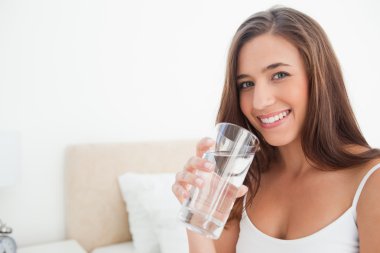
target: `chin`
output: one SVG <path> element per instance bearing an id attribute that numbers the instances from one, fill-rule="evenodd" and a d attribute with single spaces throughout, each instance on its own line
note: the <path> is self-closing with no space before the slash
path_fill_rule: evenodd
<path id="1" fill-rule="evenodd" d="M 286 145 L 290 143 L 288 142 L 283 142 L 276 140 L 277 141 L 266 140 L 267 143 L 272 146 L 277 147 L 285 146 Z"/>
<path id="2" fill-rule="evenodd" d="M 269 145 L 277 147 L 285 146 L 293 142 L 294 140 L 293 138 L 289 138 L 286 136 L 274 137 L 276 136 L 263 136 L 265 140 Z"/>

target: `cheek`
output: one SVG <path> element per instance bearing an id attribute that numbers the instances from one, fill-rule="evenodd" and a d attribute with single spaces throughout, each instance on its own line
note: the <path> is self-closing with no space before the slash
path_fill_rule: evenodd
<path id="1" fill-rule="evenodd" d="M 306 80 L 300 80 L 296 86 L 296 87 L 287 90 L 286 95 L 290 102 L 291 101 L 295 101 L 297 105 L 299 110 L 306 110 L 307 105 L 308 101 L 308 85 Z"/>
<path id="2" fill-rule="evenodd" d="M 286 93 L 285 92 L 287 98 L 293 101 L 303 101 L 307 95 L 307 92 L 305 88 L 301 86 L 299 86 L 287 90 Z"/>
<path id="3" fill-rule="evenodd" d="M 240 108 L 243 113 L 247 118 L 249 114 L 250 114 L 252 106 L 251 99 L 250 101 L 250 96 L 246 93 L 242 93 L 244 94 L 240 94 Z"/>
<path id="4" fill-rule="evenodd" d="M 309 97 L 308 92 L 309 94 L 308 89 L 308 85 L 307 83 L 305 84 L 299 89 L 298 96 L 300 99 L 300 101 L 303 105 L 304 110 L 308 109 L 307 108 L 308 100 L 308 95 Z"/>
<path id="5" fill-rule="evenodd" d="M 305 120 L 307 111 L 308 101 L 308 91 L 307 87 L 300 87 L 297 91 L 292 94 L 293 95 L 295 100 L 292 101 L 297 101 L 297 103 L 295 106 L 297 107 L 296 114 L 296 118 L 302 125 Z"/>

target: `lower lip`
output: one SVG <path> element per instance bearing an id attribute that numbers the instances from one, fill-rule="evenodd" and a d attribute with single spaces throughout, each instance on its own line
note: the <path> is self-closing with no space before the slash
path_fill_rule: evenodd
<path id="1" fill-rule="evenodd" d="M 283 123 L 288 117 L 291 113 L 291 110 L 285 117 L 279 120 L 272 123 L 263 124 L 265 123 L 263 123 L 259 120 L 262 127 L 266 129 L 268 129 L 276 127 Z"/>

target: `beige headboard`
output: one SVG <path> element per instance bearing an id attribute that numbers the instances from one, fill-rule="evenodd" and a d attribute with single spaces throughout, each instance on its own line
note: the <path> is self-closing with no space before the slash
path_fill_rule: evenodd
<path id="1" fill-rule="evenodd" d="M 148 172 L 171 172 L 181 170 L 190 156 L 194 155 L 196 141 L 192 140 L 178 141 L 147 142 L 135 143 L 105 144 L 88 144 L 74 145 L 67 148 L 66 154 L 65 179 L 66 236 L 69 239 L 75 239 L 89 252 L 97 247 L 131 240 L 131 235 L 128 228 L 128 216 L 118 186 L 117 177 L 127 171 L 147 173 Z"/>

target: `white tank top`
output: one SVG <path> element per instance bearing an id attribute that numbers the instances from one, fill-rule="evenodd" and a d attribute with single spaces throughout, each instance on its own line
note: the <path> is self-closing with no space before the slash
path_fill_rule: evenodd
<path id="1" fill-rule="evenodd" d="M 240 233 L 236 248 L 236 253 L 294 253 L 359 253 L 359 239 L 358 230 L 356 222 L 356 207 L 362 190 L 367 180 L 371 174 L 380 168 L 380 163 L 372 168 L 363 178 L 357 190 L 351 207 L 333 222 L 316 232 L 312 234 L 298 239 L 286 240 L 275 238 L 261 232 L 250 220 L 245 210 L 243 212 L 242 218 L 240 222 Z"/>

